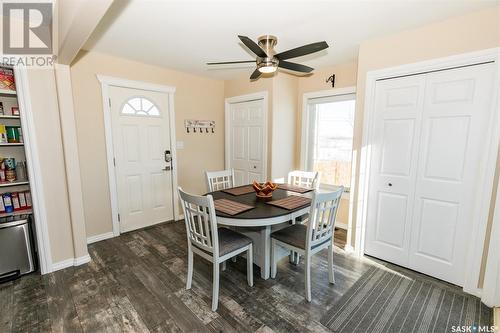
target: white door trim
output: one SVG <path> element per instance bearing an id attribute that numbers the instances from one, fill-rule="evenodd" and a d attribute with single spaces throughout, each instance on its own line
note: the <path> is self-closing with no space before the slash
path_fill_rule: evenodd
<path id="1" fill-rule="evenodd" d="M 309 114 L 308 101 L 309 99 L 326 97 L 343 95 L 352 94 L 356 94 L 356 86 L 350 86 L 348 87 L 344 87 L 312 92 L 305 93 L 303 94 L 302 103 L 301 128 L 301 139 L 300 162 L 300 166 L 301 170 L 305 170 L 306 166 L 307 146 L 307 139 L 309 135 Z M 351 193 L 353 192 L 351 188 Z"/>
<path id="2" fill-rule="evenodd" d="M 231 150 L 230 147 L 230 133 L 231 125 L 230 108 L 231 104 L 237 103 L 246 102 L 257 100 L 263 100 L 264 123 L 263 140 L 264 147 L 263 148 L 263 178 L 267 180 L 268 170 L 268 162 L 267 164 L 268 154 L 268 93 L 269 92 L 265 91 L 249 94 L 231 97 L 225 99 L 225 169 L 229 169 L 231 156 L 230 155 Z"/>
<path id="3" fill-rule="evenodd" d="M 113 226 L 113 235 L 117 237 L 120 233 L 120 229 L 118 217 L 119 210 L 118 207 L 118 198 L 115 169 L 114 164 L 114 152 L 112 134 L 112 124 L 111 109 L 109 103 L 109 90 L 110 86 L 117 87 L 131 88 L 157 92 L 167 93 L 168 95 L 170 134 L 172 161 L 173 207 L 175 220 L 179 219 L 178 193 L 175 189 L 178 187 L 177 176 L 177 160 L 176 147 L 175 124 L 174 95 L 175 91 L 175 87 L 125 79 L 100 75 L 96 75 L 101 84 L 106 145 L 108 174 Z"/>
<path id="4" fill-rule="evenodd" d="M 18 103 L 21 111 L 20 115 L 25 145 L 25 151 L 27 162 L 27 166 L 33 204 L 33 211 L 37 245 L 39 257 L 41 274 L 46 274 L 56 270 L 53 266 L 48 228 L 46 207 L 38 147 L 36 141 L 36 129 L 34 123 L 33 112 L 30 95 L 27 70 L 25 67 L 14 67 L 17 90 Z"/>
<path id="5" fill-rule="evenodd" d="M 497 102 L 500 95 L 500 48 L 493 48 L 480 51 L 457 55 L 373 71 L 367 72 L 366 81 L 363 133 L 361 150 L 358 195 L 358 211 L 356 225 L 355 253 L 359 256 L 363 255 L 364 251 L 369 187 L 371 154 L 370 149 L 370 143 L 372 139 L 376 80 L 416 74 L 456 67 L 476 64 L 486 62 L 496 62 L 495 86 L 492 106 L 493 110 L 489 128 L 487 132 L 488 140 L 485 144 L 482 156 L 484 156 L 480 163 L 480 179 L 478 179 L 479 186 L 475 195 L 476 199 L 474 206 L 474 215 L 479 217 L 474 220 L 471 240 L 469 244 L 464 244 L 468 249 L 468 255 L 466 259 L 464 291 L 481 297 L 481 290 L 478 286 L 483 249 L 490 203 L 491 193 L 496 164 L 496 159 L 500 129 L 500 110 L 494 111 L 499 108 Z"/>

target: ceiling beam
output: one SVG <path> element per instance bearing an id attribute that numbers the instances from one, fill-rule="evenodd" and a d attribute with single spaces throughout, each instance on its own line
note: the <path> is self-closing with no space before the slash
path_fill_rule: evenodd
<path id="1" fill-rule="evenodd" d="M 59 0 L 57 3 L 58 31 L 58 46 L 57 63 L 68 65 L 71 63 L 92 33 L 111 5 L 114 0 L 87 0 L 83 1 L 77 0 Z"/>

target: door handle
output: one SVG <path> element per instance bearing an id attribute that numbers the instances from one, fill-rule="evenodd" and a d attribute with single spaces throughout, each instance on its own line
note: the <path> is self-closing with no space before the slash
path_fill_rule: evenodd
<path id="1" fill-rule="evenodd" d="M 166 171 L 171 171 L 172 169 L 172 167 L 170 166 L 164 166 L 166 167 L 161 170 Z"/>
<path id="2" fill-rule="evenodd" d="M 392 183 L 388 183 L 388 186 L 391 187 L 392 187 L 393 184 Z"/>

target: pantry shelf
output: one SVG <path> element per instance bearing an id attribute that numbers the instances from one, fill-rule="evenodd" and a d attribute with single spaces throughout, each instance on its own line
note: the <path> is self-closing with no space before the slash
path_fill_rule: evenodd
<path id="1" fill-rule="evenodd" d="M 0 187 L 18 186 L 23 185 L 28 185 L 29 183 L 30 182 L 26 180 L 24 181 L 13 181 L 15 182 L 0 181 Z"/>
<path id="2" fill-rule="evenodd" d="M 0 146 L 24 146 L 24 143 L 0 143 Z"/>
<path id="3" fill-rule="evenodd" d="M 23 209 L 25 210 L 21 210 L 8 213 L 0 213 L 0 218 L 8 217 L 12 216 L 27 215 L 28 215 L 33 213 L 32 209 Z"/>
<path id="4" fill-rule="evenodd" d="M 20 116 L 16 115 L 0 115 L 0 119 L 20 119 Z"/>
<path id="5" fill-rule="evenodd" d="M 13 90 L 4 89 L 0 89 L 0 95 L 7 95 L 16 96 L 17 94 L 17 92 Z"/>

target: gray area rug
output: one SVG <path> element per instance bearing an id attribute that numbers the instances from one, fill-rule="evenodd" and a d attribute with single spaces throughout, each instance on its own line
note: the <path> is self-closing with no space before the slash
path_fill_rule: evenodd
<path id="1" fill-rule="evenodd" d="M 371 267 L 321 319 L 321 323 L 337 333 L 366 332 L 381 332 L 385 333 L 400 332 L 452 332 L 452 326 L 492 326 L 492 310 L 481 303 L 478 298 L 463 293 L 457 288 L 433 281 L 433 279 L 417 274 L 405 274 Z"/>

